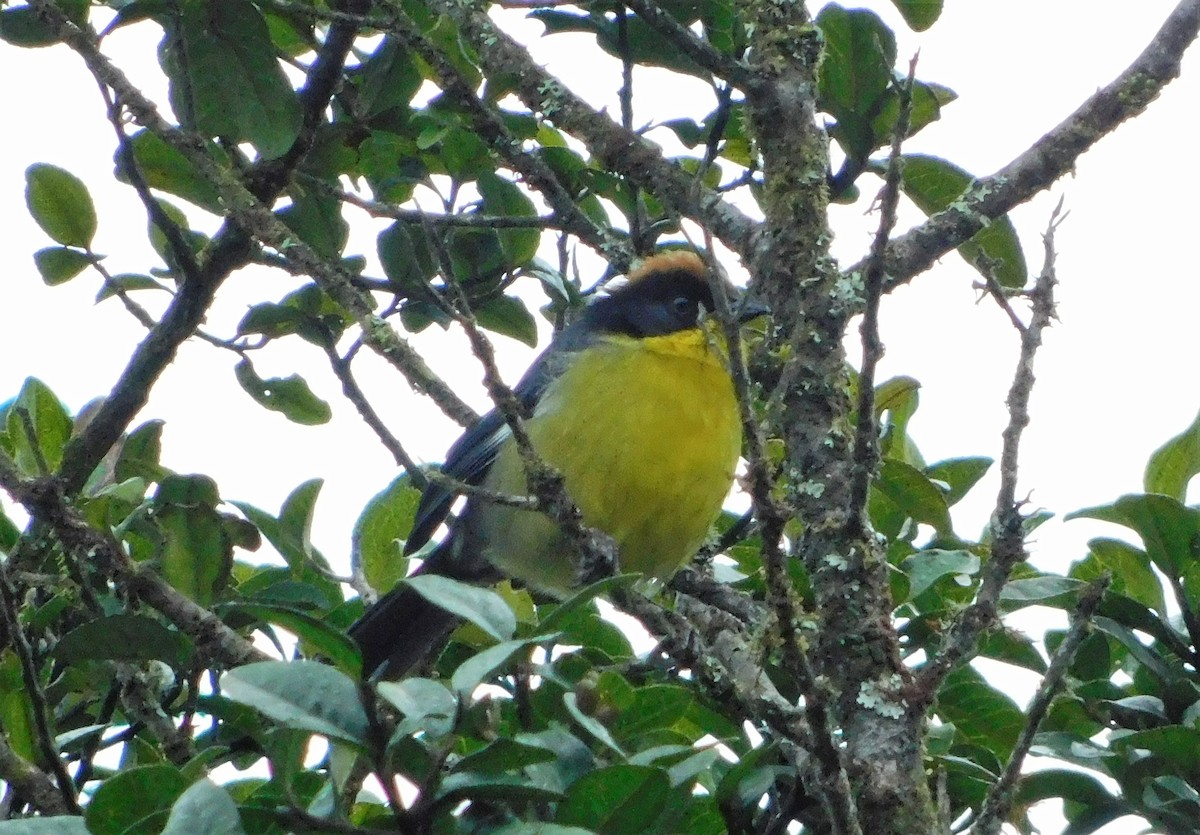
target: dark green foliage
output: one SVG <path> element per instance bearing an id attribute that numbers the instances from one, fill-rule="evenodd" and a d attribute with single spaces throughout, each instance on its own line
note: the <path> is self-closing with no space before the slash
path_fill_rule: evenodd
<path id="1" fill-rule="evenodd" d="M 322 481 L 298 485 L 276 514 L 225 495 L 210 475 L 172 472 L 161 420 L 122 430 L 82 488 L 53 498 L 131 564 L 116 571 L 103 557 L 0 508 L 0 557 L 21 580 L 14 611 L 32 653 L 24 660 L 0 624 L 0 725 L 8 748 L 39 769 L 49 769 L 35 719 L 41 694 L 56 744 L 79 781 L 85 816 L 0 821 L 0 833 L 279 833 L 360 827 L 441 833 L 707 833 L 779 831 L 811 814 L 802 755 L 696 663 L 689 669 L 615 624 L 598 598 L 641 592 L 636 576 L 607 577 L 564 601 L 545 601 L 509 584 L 483 589 L 432 575 L 405 579 L 420 477 L 404 472 L 366 503 L 334 560 L 317 551 L 310 534 Z M 343 4 L 181 0 L 96 3 L 61 0 L 56 5 L 78 23 L 115 8 L 107 33 L 135 25 L 163 35 L 158 52 L 174 119 L 213 164 L 241 180 L 288 231 L 274 247 L 246 242 L 229 218 L 231 195 L 193 159 L 140 122 L 114 156 L 116 181 L 150 191 L 148 241 L 160 260 L 111 275 L 92 245 L 100 228 L 145 221 L 98 216 L 87 186 L 63 168 L 35 163 L 25 174 L 28 210 L 48 239 L 27 243 L 37 275 L 47 286 L 96 279 L 96 300 L 141 298 L 185 308 L 190 291 L 228 279 L 249 297 L 232 337 L 207 339 L 237 355 L 233 378 L 255 402 L 303 426 L 329 422 L 334 409 L 313 391 L 352 390 L 351 363 L 370 329 L 385 321 L 407 337 L 470 312 L 483 329 L 536 347 L 548 326 L 567 322 L 589 294 L 570 255 L 580 236 L 503 152 L 517 146 L 552 174 L 594 233 L 644 250 L 681 237 L 681 216 L 662 195 L 637 187 L 556 122 L 551 98 L 540 111 L 517 104 L 513 74 L 489 75 L 454 21 L 416 0 L 367 6 L 380 15 L 398 7 L 504 127 L 499 139 L 400 33 L 364 31 L 327 101 L 310 113 L 297 75 L 308 70 Z M 998 602 L 1003 613 L 1034 606 L 1071 611 L 1089 580 L 1111 574 L 1112 584 L 1035 741 L 1034 752 L 1074 765 L 1021 776 L 1009 824 L 1028 834 L 1031 804 L 1059 798 L 1074 835 L 1134 813 L 1167 833 L 1200 833 L 1200 510 L 1186 505 L 1187 484 L 1200 470 L 1200 419 L 1150 457 L 1142 493 L 1069 515 L 1118 525 L 1062 576 L 1019 564 Z M 920 405 L 918 381 L 901 375 L 876 385 L 874 402 L 881 458 L 868 492 L 869 524 L 881 540 L 901 652 L 917 670 L 939 651 L 948 628 L 979 592 L 993 557 L 993 531 L 966 533 L 952 511 L 992 471 L 992 458 L 968 455 L 927 463 L 909 427 Z M 874 190 L 900 119 L 903 77 L 894 34 L 875 11 L 826 4 L 814 22 L 824 46 L 815 103 L 836 146 L 834 170 L 817 173 L 836 201 Z M 928 774 L 943 775 L 952 818 L 977 811 L 1011 755 L 1027 716 L 999 679 L 963 664 L 937 689 L 923 742 Z M 406 681 L 363 684 L 359 649 L 344 631 L 364 609 L 356 591 L 385 592 L 401 581 L 464 620 L 441 652 Z M 760 152 L 741 91 L 694 114 L 649 125 L 682 171 L 752 203 L 763 198 Z M 64 464 L 95 411 L 74 415 L 42 381 L 31 378 L 0 405 L 0 449 L 27 483 L 40 486 Z M 631 65 L 711 80 L 711 72 L 632 10 L 591 4 L 532 11 L 550 39 L 577 44 L 580 35 Z M 743 5 L 725 0 L 671 0 L 656 4 L 729 62 L 754 57 Z M 926 215 L 955 206 L 975 179 L 943 156 L 905 154 L 902 193 Z M 1000 216 L 958 250 L 976 270 L 1009 291 L 1025 287 L 1029 273 L 1012 223 Z M 760 534 L 753 529 L 713 558 L 713 574 L 760 607 L 768 597 Z M 981 637 L 978 657 L 1041 675 L 1064 633 L 1034 637 L 999 628 Z M 762 673 L 792 705 L 801 698 L 765 616 L 748 624 Z M 60 37 L 29 5 L 0 8 L 0 39 L 20 47 L 53 47 Z M 328 359 L 336 377 L 260 376 L 257 350 Z M 914 82 L 908 135 L 929 126 L 956 97 L 944 84 Z M 301 245 L 364 294 L 356 306 L 286 258 Z M 224 669 L 215 646 L 224 630 L 271 650 L 275 659 Z M 920 32 L 939 19 L 941 0 L 890 0 L 908 26 Z M 786 566 L 806 623 L 819 621 L 812 579 L 799 559 Z M 158 577 L 188 606 L 168 616 L 133 580 Z M 405 810 L 375 792 L 399 780 L 416 800 Z M 287 267 L 286 288 L 241 268 Z M 408 415 L 387 417 L 393 431 L 415 432 Z M 788 486 L 817 500 L 823 483 Z M 791 544 L 808 534 L 795 522 L 785 531 Z M 352 206 L 351 184 L 375 202 Z M 723 536 L 738 522 L 730 512 L 716 526 Z M 381 779 L 354 791 L 367 771 Z M 1026 517 L 1029 532 L 1049 515 Z"/>

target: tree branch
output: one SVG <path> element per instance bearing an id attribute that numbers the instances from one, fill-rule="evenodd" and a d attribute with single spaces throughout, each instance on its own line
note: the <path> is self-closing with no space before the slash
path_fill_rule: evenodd
<path id="1" fill-rule="evenodd" d="M 1024 326 L 1012 311 L 1008 311 L 1020 332 L 1021 348 L 1016 371 L 1006 400 L 1010 418 L 1003 432 L 1000 474 L 1001 482 L 991 524 L 993 537 L 990 558 L 986 565 L 975 601 L 964 610 L 949 628 L 938 652 L 918 673 L 913 695 L 923 708 L 932 703 L 941 684 L 951 671 L 974 654 L 980 635 L 997 622 L 999 596 L 1014 566 L 1026 558 L 1022 503 L 1016 500 L 1021 434 L 1030 421 L 1028 407 L 1034 383 L 1034 360 L 1042 342 L 1043 333 L 1055 316 L 1054 288 L 1056 284 L 1054 233 L 1060 221 L 1061 202 L 1054 212 L 1044 236 L 1044 266 L 1030 295 L 1032 313 L 1029 324 Z M 1002 296 L 996 300 L 1004 307 L 1008 306 L 1007 299 Z"/>
<path id="2" fill-rule="evenodd" d="M 915 57 L 910 63 L 907 80 L 900 89 L 900 110 L 894 133 L 884 186 L 879 199 L 880 215 L 879 226 L 872 243 L 864 279 L 864 312 L 860 329 L 863 355 L 860 372 L 856 432 L 853 450 L 854 460 L 848 521 L 858 527 L 857 534 L 862 535 L 870 530 L 867 505 L 871 483 L 875 476 L 879 461 L 878 427 L 875 417 L 875 371 L 885 351 L 879 332 L 879 310 L 885 281 L 884 256 L 889 239 L 896 223 L 903 169 L 902 144 L 908 133 L 916 66 Z"/>
<path id="3" fill-rule="evenodd" d="M 444 92 L 465 109 L 476 131 L 506 162 L 544 196 L 556 214 L 564 220 L 566 228 L 620 269 L 627 267 L 632 255 L 628 244 L 608 228 L 601 228 L 586 216 L 549 166 L 541 159 L 523 150 L 522 143 L 513 137 L 496 112 L 479 99 L 451 62 L 423 35 L 397 2 L 390 4 L 396 14 L 396 22 L 391 28 L 392 33 L 420 55 L 433 69 Z"/>
<path id="4" fill-rule="evenodd" d="M 647 23 L 652 28 L 677 47 L 690 59 L 703 69 L 745 91 L 750 91 L 763 82 L 747 66 L 716 49 L 708 42 L 684 26 L 652 0 L 626 0 L 626 5 Z"/>
<path id="5" fill-rule="evenodd" d="M 903 283 L 930 267 L 938 258 L 972 237 L 989 223 L 1046 188 L 1074 169 L 1080 156 L 1125 121 L 1142 113 L 1167 84 L 1179 76 L 1182 55 L 1200 33 L 1200 0 L 1181 0 L 1140 56 L 1110 84 L 1093 94 L 1073 113 L 1005 167 L 991 175 L 975 181 L 960 198 L 916 228 L 890 242 L 884 265 L 891 286 Z M 867 266 L 861 261 L 844 271 L 844 275 L 860 274 Z"/>
<path id="6" fill-rule="evenodd" d="M 1068 669 L 1073 661 L 1081 643 L 1090 632 L 1091 621 L 1110 582 L 1110 577 L 1104 576 L 1090 583 L 1082 593 L 1067 634 L 1055 652 L 1050 664 L 1026 712 L 1026 720 L 1012 753 L 999 779 L 990 789 L 971 831 L 972 835 L 998 835 L 1008 816 L 1023 763 L 1033 743 L 1038 730 L 1062 684 Z"/>
<path id="7" fill-rule="evenodd" d="M 217 234 L 203 265 L 195 262 L 173 223 L 165 222 L 155 200 L 146 203 L 152 221 L 161 226 L 184 273 L 182 286 L 158 324 L 138 347 L 93 421 L 65 449 L 60 475 L 67 493 L 78 492 L 100 459 L 109 451 L 147 401 L 150 389 L 175 356 L 180 345 L 196 330 L 226 276 L 247 262 L 251 252 L 245 234 L 237 224 L 227 222 Z M 303 127 L 289 152 L 282 159 L 256 166 L 247 176 L 258 199 L 270 202 L 284 189 L 293 170 L 310 148 L 322 114 L 333 91 L 356 28 L 349 23 L 334 24 L 300 92 L 303 109 Z M 113 90 L 113 101 L 130 110 L 138 123 L 162 137 L 175 136 L 194 164 L 201 159 L 213 165 L 204 141 L 176 130 L 159 117 L 152 103 L 101 54 L 95 32 L 72 23 L 50 0 L 33 0 L 32 7 L 85 62 L 102 89 Z M 132 177 L 137 177 L 136 165 L 124 142 Z"/>
<path id="8" fill-rule="evenodd" d="M 76 815 L 81 814 L 77 807 L 73 810 L 69 807 L 54 780 L 44 772 L 17 754 L 9 745 L 5 736 L 0 733 L 0 780 L 8 784 L 18 796 L 40 813 L 47 816 Z"/>
<path id="9" fill-rule="evenodd" d="M 136 563 L 110 538 L 90 526 L 80 513 L 66 502 L 60 484 L 53 478 L 31 481 L 24 479 L 8 455 L 0 453 L 0 485 L 38 521 L 46 525 L 55 535 L 66 549 L 88 560 L 110 576 L 128 593 L 149 604 L 194 641 L 202 657 L 226 667 L 270 659 L 213 614 L 174 589 L 151 568 Z"/>
<path id="10" fill-rule="evenodd" d="M 659 148 L 615 123 L 607 114 L 597 111 L 534 61 L 526 50 L 496 26 L 484 11 L 469 3 L 460 3 L 453 0 L 430 0 L 430 7 L 455 21 L 464 37 L 477 52 L 481 65 L 489 75 L 501 75 L 512 79 L 518 96 L 531 110 L 581 139 L 602 164 L 650 192 L 684 216 L 691 217 L 710 230 L 729 248 L 745 257 L 760 226 L 716 193 L 698 183 L 692 175 L 664 159 Z"/>

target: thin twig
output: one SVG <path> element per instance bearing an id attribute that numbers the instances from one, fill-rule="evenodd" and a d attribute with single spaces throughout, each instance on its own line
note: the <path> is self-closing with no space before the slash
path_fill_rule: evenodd
<path id="1" fill-rule="evenodd" d="M 1034 383 L 1034 360 L 1042 342 L 1043 333 L 1055 316 L 1054 288 L 1056 284 L 1054 234 L 1060 221 L 1061 201 L 1053 213 L 1044 236 L 1044 266 L 1029 296 L 1032 307 L 1030 322 L 1020 328 L 1020 355 L 1006 401 L 1010 418 L 1002 434 L 1001 482 L 991 523 L 993 535 L 990 558 L 984 567 L 982 579 L 974 602 L 964 609 L 948 630 L 938 652 L 918 672 L 914 690 L 914 698 L 923 705 L 931 704 L 948 673 L 974 654 L 980 635 L 996 623 L 999 597 L 1014 566 L 1025 559 L 1024 520 L 1021 511 L 1022 503 L 1017 500 L 1019 455 L 1022 434 L 1029 421 L 1029 403 Z"/>
<path id="2" fill-rule="evenodd" d="M 708 42 L 680 23 L 651 0 L 626 0 L 627 5 L 652 28 L 669 41 L 700 67 L 735 86 L 747 91 L 764 82 L 743 64 L 719 51 Z"/>
<path id="3" fill-rule="evenodd" d="M 971 830 L 972 835 L 998 835 L 1009 814 L 1023 763 L 1033 743 L 1040 726 L 1063 683 L 1067 671 L 1074 659 L 1080 645 L 1090 632 L 1091 621 L 1111 580 L 1107 575 L 1092 582 L 1084 589 L 1074 612 L 1069 630 L 1054 654 L 1050 664 L 1026 712 L 1026 719 L 1010 757 L 999 779 L 990 789 L 980 809 L 977 820 Z"/>
<path id="4" fill-rule="evenodd" d="M 43 759 L 53 773 L 55 783 L 62 799 L 62 806 L 69 814 L 80 815 L 82 811 L 77 799 L 73 782 L 56 744 L 50 723 L 50 712 L 32 647 L 18 616 L 19 606 L 15 590 L 10 581 L 5 560 L 0 560 L 0 606 L 9 640 L 19 659 L 26 693 L 33 716 L 36 739 Z"/>
<path id="5" fill-rule="evenodd" d="M 910 61 L 907 79 L 899 89 L 900 109 L 892 138 L 890 157 L 880 198 L 880 220 L 871 248 L 864 277 L 864 311 L 860 329 L 863 354 L 859 377 L 859 392 L 857 408 L 857 424 L 853 452 L 853 473 L 847 519 L 858 528 L 856 533 L 863 534 L 870 529 L 867 507 L 870 487 L 879 463 L 878 429 L 875 414 L 875 379 L 877 366 L 885 353 L 879 330 L 879 311 L 885 279 L 884 253 L 897 219 L 903 169 L 902 144 L 908 133 L 912 106 L 912 96 L 917 60 L 915 55 Z"/>
<path id="6" fill-rule="evenodd" d="M 655 196 L 677 213 L 694 219 L 714 232 L 726 246 L 743 256 L 748 256 L 760 224 L 706 187 L 696 188 L 694 175 L 664 158 L 661 149 L 618 125 L 608 114 L 597 110 L 533 60 L 528 51 L 495 24 L 481 7 L 452 0 L 430 0 L 429 6 L 438 13 L 446 15 L 458 25 L 462 36 L 475 50 L 485 73 L 514 79 L 515 93 L 530 110 L 542 114 L 558 127 L 583 141 L 600 164 L 623 176 Z"/>

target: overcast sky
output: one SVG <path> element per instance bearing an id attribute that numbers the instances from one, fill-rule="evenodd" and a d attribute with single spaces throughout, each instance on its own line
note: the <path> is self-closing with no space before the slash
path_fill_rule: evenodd
<path id="1" fill-rule="evenodd" d="M 1200 405 L 1194 362 L 1199 302 L 1195 248 L 1200 171 L 1195 164 L 1195 139 L 1200 123 L 1200 59 L 1190 54 L 1182 75 L 1141 118 L 1124 126 L 1082 158 L 1074 175 L 1013 214 L 1033 272 L 1041 265 L 1041 233 L 1060 197 L 1070 214 L 1058 233 L 1059 315 L 1041 351 L 1021 474 L 1021 491 L 1058 515 L 1140 490 L 1145 459 L 1157 446 L 1189 424 Z M 109 390 L 143 332 L 115 301 L 92 304 L 100 279 L 86 274 L 62 287 L 45 288 L 33 267 L 32 252 L 51 243 L 28 216 L 23 199 L 25 166 L 44 161 L 67 168 L 87 182 L 98 205 L 101 223 L 95 245 L 112 272 L 144 272 L 157 262 L 144 240 L 145 213 L 129 189 L 111 182 L 113 141 L 95 85 L 77 58 L 64 48 L 23 51 L 0 43 L 0 70 L 10 119 L 0 160 L 0 402 L 15 394 L 28 374 L 43 379 L 73 410 Z M 899 33 L 901 63 L 920 48 L 919 78 L 948 85 L 961 96 L 906 149 L 941 155 L 976 174 L 988 174 L 1006 163 L 1122 70 L 1143 48 L 1174 4 L 1165 0 L 948 0 L 942 20 L 922 36 L 907 32 L 882 0 L 865 4 L 883 13 Z M 272 511 L 302 480 L 325 478 L 313 539 L 336 566 L 344 566 L 352 523 L 362 505 L 395 475 L 390 458 L 345 402 L 316 350 L 305 344 L 270 349 L 255 358 L 262 376 L 301 373 L 334 407 L 335 421 L 319 429 L 296 426 L 254 404 L 233 381 L 234 355 L 192 339 L 158 385 L 141 419 L 165 418 L 164 460 L 174 470 L 212 474 L 226 498 L 245 500 Z M 922 381 L 921 408 L 910 428 L 927 459 L 999 454 L 1005 397 L 1017 351 L 1017 334 L 993 303 L 978 303 L 974 272 L 954 254 L 885 301 L 881 322 L 887 350 L 880 375 L 908 374 Z M 395 432 L 424 460 L 437 461 L 456 432 L 433 407 L 409 394 L 402 380 L 365 352 L 357 367 L 367 389 Z M 249 302 L 284 296 L 297 282 L 270 272 L 232 278 L 207 319 L 209 332 L 230 336 Z M 537 41 L 537 57 L 614 112 L 618 75 L 580 64 L 568 36 Z M 665 73 L 643 72 L 637 78 L 636 123 L 709 112 L 711 99 L 662 85 Z M 1034 563 L 1060 572 L 1082 554 L 1087 538 L 1110 531 L 1098 523 L 1055 521 L 1038 530 Z M 105 48 L 159 102 L 166 100 L 152 61 L 156 27 L 142 24 L 110 39 Z M 431 335 L 415 340 L 480 410 L 487 407 L 476 367 L 462 360 L 461 339 Z M 876 221 L 859 207 L 834 207 L 835 252 L 845 265 L 862 257 Z M 988 479 L 959 515 L 967 532 L 982 528 L 994 500 L 995 479 Z M 497 336 L 512 381 L 534 354 L 530 350 Z M 378 227 L 357 221 L 350 251 L 371 253 Z M 518 30 L 534 39 L 541 25 L 523 23 Z M 1104 833 L 1136 831 L 1120 821 Z"/>

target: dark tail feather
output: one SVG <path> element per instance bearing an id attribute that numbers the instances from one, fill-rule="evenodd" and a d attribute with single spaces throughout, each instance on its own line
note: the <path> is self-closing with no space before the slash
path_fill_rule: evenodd
<path id="1" fill-rule="evenodd" d="M 350 627 L 349 634 L 360 646 L 363 658 L 363 678 L 373 680 L 399 678 L 440 649 L 448 635 L 461 622 L 458 618 L 430 602 L 406 585 L 401 585 L 384 596 Z"/>

